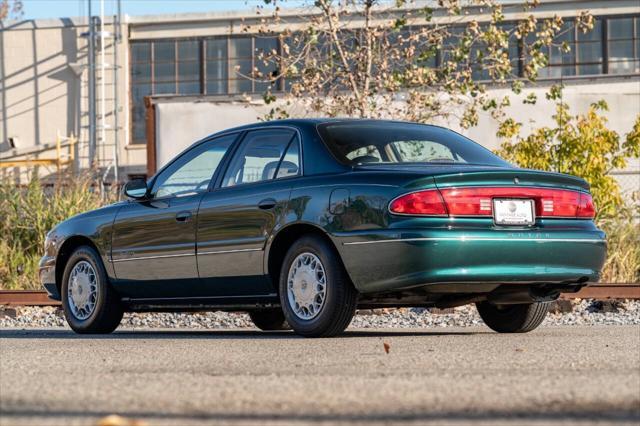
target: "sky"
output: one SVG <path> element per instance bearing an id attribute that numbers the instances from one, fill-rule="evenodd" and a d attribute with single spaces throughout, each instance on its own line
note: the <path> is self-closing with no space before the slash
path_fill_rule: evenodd
<path id="1" fill-rule="evenodd" d="M 121 0 L 123 15 L 128 14 L 132 16 L 145 15 L 224 11 L 237 10 L 251 10 L 257 5 L 264 4 L 263 0 Z M 87 0 L 23 0 L 23 7 L 24 11 L 22 19 L 40 19 L 83 16 L 87 14 Z M 105 6 L 105 14 L 110 15 L 114 14 L 116 9 L 116 0 L 104 0 Z M 100 10 L 100 0 L 92 0 L 93 15 L 98 15 Z M 284 4 L 295 5 L 301 1 L 290 1 Z"/>

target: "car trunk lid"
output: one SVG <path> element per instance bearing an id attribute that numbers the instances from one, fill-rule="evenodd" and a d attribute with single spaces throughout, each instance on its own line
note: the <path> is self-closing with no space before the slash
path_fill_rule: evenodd
<path id="1" fill-rule="evenodd" d="M 538 171 L 525 169 L 496 169 L 494 170 L 461 170 L 451 173 L 440 173 L 433 176 L 435 182 L 438 188 L 456 187 L 463 186 L 496 186 L 549 187 L 583 191 L 588 191 L 589 187 L 586 181 L 580 178 L 564 174 Z"/>
<path id="2" fill-rule="evenodd" d="M 355 170 L 370 171 L 384 171 L 416 175 L 416 179 L 406 186 L 412 188 L 419 187 L 419 182 L 426 182 L 424 178 L 432 178 L 438 188 L 444 188 L 468 186 L 497 186 L 550 187 L 582 191 L 588 191 L 589 187 L 586 181 L 574 176 L 558 173 L 517 168 L 509 168 L 478 165 L 456 164 L 399 164 L 358 165 L 354 167 Z"/>

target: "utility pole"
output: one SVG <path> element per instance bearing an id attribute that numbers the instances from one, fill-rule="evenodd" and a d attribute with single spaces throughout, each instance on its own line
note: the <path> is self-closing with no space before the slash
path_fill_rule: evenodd
<path id="1" fill-rule="evenodd" d="M 114 182 L 117 186 L 119 179 L 119 161 L 118 157 L 119 141 L 119 96 L 118 77 L 119 73 L 118 54 L 119 45 L 121 41 L 120 20 L 121 22 L 121 0 L 117 0 L 117 9 L 116 14 L 114 17 L 114 65 L 113 89 L 114 109 L 114 144 L 113 148 L 114 170 Z"/>
<path id="2" fill-rule="evenodd" d="M 100 138 L 99 140 L 102 151 L 98 158 L 101 159 L 105 156 L 104 150 L 106 146 L 106 129 L 107 125 L 105 121 L 106 111 L 106 87 L 105 85 L 106 75 L 105 71 L 106 67 L 106 57 L 105 50 L 107 42 L 104 24 L 105 18 L 104 0 L 100 0 L 100 26 L 99 31 L 100 37 L 99 36 L 100 44 L 100 61 L 99 65 L 100 69 L 100 108 L 99 112 L 100 116 L 100 123 L 99 127 L 100 131 Z"/>
<path id="3" fill-rule="evenodd" d="M 96 87 L 95 58 L 95 22 L 92 15 L 92 0 L 87 0 L 88 4 L 88 20 L 89 30 L 88 57 L 88 94 L 89 130 L 89 167 L 91 168 L 95 165 L 96 147 L 96 95 L 95 91 Z"/>

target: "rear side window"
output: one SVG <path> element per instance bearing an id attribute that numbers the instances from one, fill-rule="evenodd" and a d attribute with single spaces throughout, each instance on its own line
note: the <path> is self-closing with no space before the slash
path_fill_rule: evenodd
<path id="1" fill-rule="evenodd" d="M 319 135 L 339 162 L 346 165 L 404 163 L 465 164 L 487 165 L 505 167 L 509 164 L 480 145 L 457 133 L 440 127 L 410 123 L 374 121 L 347 121 L 326 123 L 318 126 Z"/>
<path id="2" fill-rule="evenodd" d="M 263 129 L 249 132 L 244 139 L 241 146 L 235 155 L 223 179 L 222 186 L 226 187 L 269 180 L 279 177 L 284 177 L 288 175 L 294 175 L 298 173 L 298 153 L 289 154 L 288 149 L 294 143 L 297 147 L 297 142 L 294 131 L 286 129 Z M 283 162 L 284 167 L 280 167 L 282 158 L 286 158 Z M 285 156 L 285 150 L 289 156 L 289 161 Z M 279 168 L 282 168 L 282 175 L 280 172 Z M 292 160 L 295 155 L 295 161 Z"/>
<path id="3" fill-rule="evenodd" d="M 298 175 L 300 166 L 299 151 L 299 142 L 297 134 L 290 143 L 288 148 L 279 167 L 277 172 L 276 179 Z"/>

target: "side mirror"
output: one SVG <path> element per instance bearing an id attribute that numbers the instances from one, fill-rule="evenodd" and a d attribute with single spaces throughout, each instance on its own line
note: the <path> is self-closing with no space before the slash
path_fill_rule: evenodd
<path id="1" fill-rule="evenodd" d="M 145 179 L 134 179 L 129 181 L 125 184 L 123 192 L 127 197 L 135 199 L 141 199 L 147 197 L 148 190 L 147 183 Z"/>

